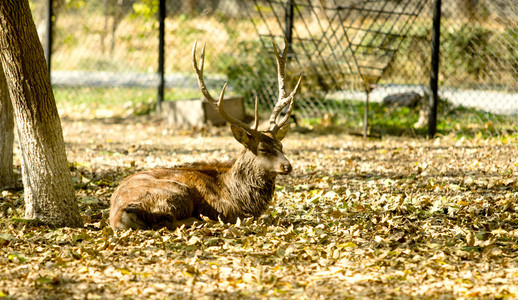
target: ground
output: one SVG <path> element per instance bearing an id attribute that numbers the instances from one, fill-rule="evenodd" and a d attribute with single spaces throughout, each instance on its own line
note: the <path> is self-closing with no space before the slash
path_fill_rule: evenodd
<path id="1" fill-rule="evenodd" d="M 240 220 L 235 224 L 207 222 L 188 229 L 114 232 L 106 225 L 110 195 L 123 177 L 138 170 L 199 160 L 234 158 L 240 147 L 227 128 L 175 131 L 148 117 L 139 118 L 92 120 L 63 119 L 63 126 L 69 160 L 86 226 L 80 229 L 54 229 L 22 221 L 23 212 L 22 191 L 2 191 L 0 234 L 0 298 L 27 299 L 77 299 L 276 298 L 309 299 L 380 298 L 518 298 L 518 213 L 517 190 L 518 155 L 517 140 L 512 138 L 468 139 L 446 136 L 432 140 L 389 137 L 364 142 L 361 138 L 344 134 L 303 133 L 292 130 L 283 143 L 286 154 L 294 166 L 293 174 L 279 178 L 275 202 L 261 218 Z"/>

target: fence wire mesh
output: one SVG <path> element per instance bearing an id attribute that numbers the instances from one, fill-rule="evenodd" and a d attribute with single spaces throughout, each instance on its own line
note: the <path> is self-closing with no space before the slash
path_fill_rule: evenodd
<path id="1" fill-rule="evenodd" d="M 462 131 L 470 131 L 477 130 L 481 133 L 493 135 L 516 134 L 517 130 L 516 124 L 518 111 L 518 5 L 515 0 L 502 0 L 496 1 L 483 0 L 479 1 L 460 1 L 451 3 L 443 9 L 440 80 L 441 88 L 441 97 L 454 107 L 461 106 L 476 110 L 463 122 L 455 122 L 455 129 Z M 463 113 L 463 110 L 452 110 L 450 114 Z M 448 119 L 449 115 L 442 117 Z"/>
<path id="2" fill-rule="evenodd" d="M 299 0 L 295 1 L 263 0 L 191 0 L 187 1 L 169 0 L 166 4 L 166 100 L 200 97 L 191 68 L 191 51 L 194 40 L 207 42 L 206 74 L 208 85 L 216 92 L 227 79 L 232 93 L 243 95 L 250 105 L 254 96 L 258 96 L 264 109 L 270 107 L 277 96 L 275 65 L 271 41 L 283 48 L 285 35 L 290 43 L 288 74 L 288 87 L 292 87 L 300 72 L 304 72 L 304 85 L 296 113 L 314 124 L 336 122 L 339 126 L 354 131 L 363 125 L 364 100 L 369 91 L 371 129 L 382 133 L 415 134 L 424 123 L 429 82 L 433 1 L 419 0 L 390 1 L 354 0 Z M 158 0 L 54 0 L 54 42 L 52 50 L 52 81 L 62 116 L 86 112 L 98 117 L 126 114 L 146 113 L 153 108 L 158 83 L 157 68 L 158 38 Z M 476 135 L 508 135 L 517 133 L 516 118 L 518 111 L 518 6 L 514 0 L 457 0 L 443 1 L 441 30 L 439 134 L 454 132 Z M 41 38 L 45 41 L 46 0 L 31 0 L 33 13 Z M 399 107 L 389 103 L 392 98 L 398 103 L 409 97 L 414 100 Z"/>

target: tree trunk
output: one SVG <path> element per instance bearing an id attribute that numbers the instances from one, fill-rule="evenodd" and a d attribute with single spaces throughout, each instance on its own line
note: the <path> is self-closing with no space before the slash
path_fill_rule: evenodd
<path id="1" fill-rule="evenodd" d="M 29 7 L 28 0 L 1 0 L 0 6 L 0 58 L 4 68 L 18 131 L 20 147 L 22 154 L 22 171 L 24 187 L 25 207 L 25 217 L 31 219 L 38 219 L 49 225 L 79 227 L 82 223 L 68 166 L 60 121 L 51 86 L 43 51 Z"/>
<path id="2" fill-rule="evenodd" d="M 0 189 L 14 187 L 15 179 L 13 169 L 13 152 L 14 130 L 14 123 L 11 100 L 10 99 L 6 80 L 4 72 L 0 62 Z"/>

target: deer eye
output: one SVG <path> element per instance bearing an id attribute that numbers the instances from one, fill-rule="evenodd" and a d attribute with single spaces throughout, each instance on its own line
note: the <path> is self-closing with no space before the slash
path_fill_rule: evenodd
<path id="1" fill-rule="evenodd" d="M 264 148 L 258 148 L 258 153 L 265 154 L 269 153 L 268 152 L 268 150 Z"/>
<path id="2" fill-rule="evenodd" d="M 264 155 L 269 153 L 270 151 L 269 152 L 268 148 L 261 144 L 259 144 L 257 148 L 258 155 L 259 154 L 260 154 Z"/>

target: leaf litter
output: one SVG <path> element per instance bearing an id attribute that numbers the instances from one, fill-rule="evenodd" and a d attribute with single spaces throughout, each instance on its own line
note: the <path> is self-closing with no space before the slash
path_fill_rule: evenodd
<path id="1" fill-rule="evenodd" d="M 201 160 L 232 158 L 239 151 L 239 147 L 224 127 L 193 131 L 173 131 L 148 118 L 133 120 L 83 122 L 64 119 L 63 126 L 70 166 L 85 227 L 53 229 L 23 220 L 23 191 L 3 191 L 0 206 L 4 218 L 0 225 L 0 297 L 18 299 L 53 298 L 82 299 L 271 298 L 294 299 L 397 298 L 518 298 L 518 214 L 517 189 L 518 155 L 516 139 L 454 139 L 448 136 L 432 140 L 393 138 L 365 142 L 359 138 L 340 134 L 322 135 L 291 133 L 284 141 L 286 155 L 293 161 L 294 173 L 278 179 L 276 200 L 261 218 L 238 220 L 235 225 L 208 220 L 191 227 L 174 230 L 113 232 L 107 224 L 110 195 L 122 178 L 139 170 Z"/>

